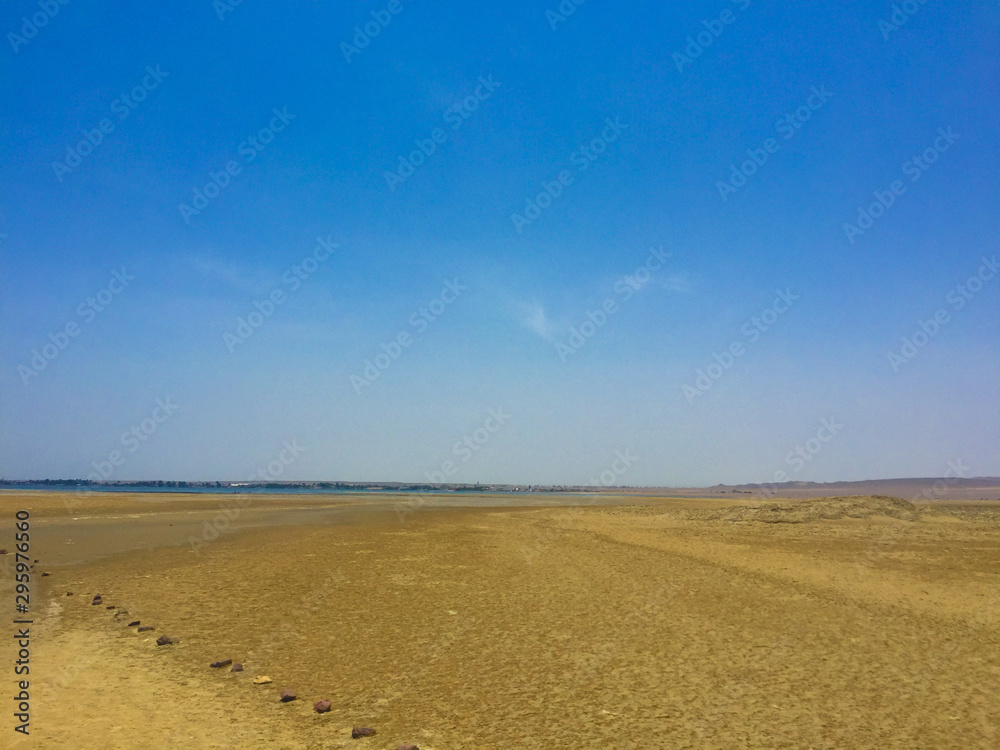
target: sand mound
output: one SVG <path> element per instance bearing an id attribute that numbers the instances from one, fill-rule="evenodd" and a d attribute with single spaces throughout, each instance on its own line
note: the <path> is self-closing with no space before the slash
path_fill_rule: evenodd
<path id="1" fill-rule="evenodd" d="M 913 522 L 919 517 L 920 511 L 915 505 L 899 498 L 887 496 L 847 496 L 815 499 L 782 503 L 763 503 L 756 505 L 728 509 L 719 513 L 716 518 L 734 522 L 801 523 L 819 520 L 829 520 L 847 518 L 866 518 L 874 516 L 885 516 Z"/>

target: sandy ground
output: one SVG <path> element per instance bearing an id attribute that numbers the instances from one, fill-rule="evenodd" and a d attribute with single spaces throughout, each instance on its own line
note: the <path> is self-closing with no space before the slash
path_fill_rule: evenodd
<path id="1" fill-rule="evenodd" d="M 9 710 L 0 747 L 77 748 L 391 748 L 408 741 L 426 750 L 461 748 L 1000 748 L 1000 505 L 993 503 L 898 506 L 880 500 L 782 506 L 734 501 L 666 500 L 643 506 L 457 508 L 430 501 L 398 514 L 393 502 L 338 497 L 262 499 L 240 513 L 213 542 L 205 534 L 229 497 L 88 496 L 67 513 L 63 496 L 0 493 L 0 547 L 13 548 L 13 511 L 24 506 L 33 510 L 32 556 L 38 557 L 32 599 L 31 738 L 16 736 Z M 12 638 L 3 638 L 0 659 L 8 690 L 14 690 Z M 13 610 L 11 556 L 4 556 L 0 596 Z M 226 657 L 245 664 L 242 674 L 207 666 Z M 377 728 L 373 738 L 350 739 L 354 724 Z M 156 628 L 147 634 L 126 626 L 133 618 Z M 333 710 L 317 715 L 311 705 L 329 698 Z M 177 645 L 156 647 L 155 637 L 178 636 Z M 299 700 L 282 704 L 281 689 L 294 689 Z M 271 676 L 270 684 L 252 685 L 257 675 Z M 106 605 L 89 604 L 100 592 Z"/>

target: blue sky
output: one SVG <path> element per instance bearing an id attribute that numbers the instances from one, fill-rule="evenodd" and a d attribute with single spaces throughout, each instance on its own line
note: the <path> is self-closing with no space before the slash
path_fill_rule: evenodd
<path id="1" fill-rule="evenodd" d="M 206 0 L 180 9 L 80 0 L 57 6 L 15 0 L 2 12 L 0 143 L 0 474 L 10 478 L 79 478 L 104 469 L 110 479 L 244 479 L 270 464 L 274 478 L 423 481 L 446 468 L 449 481 L 560 484 L 700 485 L 785 478 L 817 481 L 940 475 L 957 459 L 971 476 L 1000 475 L 1000 277 L 993 267 L 1000 227 L 1000 49 L 996 3 L 913 3 L 895 13 L 891 3 L 787 4 L 723 0 L 679 4 L 526 2 L 482 7 L 451 2 L 241 3 L 230 10 Z"/>

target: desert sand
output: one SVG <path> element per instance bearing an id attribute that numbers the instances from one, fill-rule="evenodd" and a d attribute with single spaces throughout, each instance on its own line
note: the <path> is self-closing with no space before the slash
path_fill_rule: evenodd
<path id="1" fill-rule="evenodd" d="M 32 556 L 39 558 L 32 581 L 31 737 L 15 735 L 9 710 L 0 746 L 50 748 L 394 748 L 409 741 L 426 750 L 478 748 L 997 748 L 1000 736 L 1000 503 L 964 501 L 913 504 L 888 498 L 785 500 L 605 497 L 432 498 L 323 496 L 259 496 L 236 513 L 233 497 L 0 492 L 0 547 L 13 548 L 13 512 L 22 507 L 32 511 Z M 13 610 L 12 555 L 0 557 L 0 594 Z M 12 690 L 13 639 L 3 638 L 0 659 Z M 243 673 L 208 665 L 226 658 L 244 664 Z M 351 739 L 353 726 L 374 727 L 375 737 Z M 312 711 L 321 698 L 332 702 L 328 714 Z M 156 646 L 160 635 L 176 636 L 176 645 Z M 297 701 L 279 702 L 282 689 L 294 690 Z M 139 633 L 133 619 L 156 629 Z"/>

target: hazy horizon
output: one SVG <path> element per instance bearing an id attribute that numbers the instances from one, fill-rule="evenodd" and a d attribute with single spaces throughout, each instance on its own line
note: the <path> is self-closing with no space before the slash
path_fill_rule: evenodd
<path id="1" fill-rule="evenodd" d="M 197 4 L 167 19 L 159 6 L 70 3 L 29 34 L 38 3 L 22 3 L 4 12 L 4 167 L 0 174 L 0 474 L 21 479 L 85 477 L 110 464 L 109 480 L 245 481 L 265 466 L 266 480 L 559 485 L 612 484 L 659 487 L 905 477 L 1000 476 L 1000 327 L 996 238 L 1000 235 L 1000 7 L 923 3 L 894 20 L 893 3 L 850 2 L 822 9 L 734 0 L 683 4 L 518 3 L 505 7 L 401 2 L 337 7 Z"/>
<path id="2" fill-rule="evenodd" d="M 177 483 L 182 485 L 219 483 L 231 486 L 262 483 L 309 484 L 389 485 L 398 484 L 456 486 L 505 486 L 527 488 L 579 487 L 600 489 L 606 487 L 617 489 L 641 489 L 686 490 L 709 489 L 716 487 L 769 486 L 779 487 L 786 485 L 809 484 L 820 485 L 894 483 L 936 481 L 944 481 L 947 488 L 968 487 L 969 483 L 988 481 L 1000 483 L 1000 477 L 982 476 L 955 477 L 952 473 L 940 476 L 870 478 L 858 480 L 834 480 L 823 482 L 816 482 L 809 480 L 788 480 L 781 482 L 744 482 L 686 486 L 676 485 L 637 485 L 625 483 L 619 485 L 555 484 L 541 484 L 454 482 L 400 482 L 389 480 L 355 480 L 325 479 L 291 480 L 282 478 L 255 480 L 221 478 L 202 480 L 179 480 L 166 478 L 146 479 L 91 479 L 96 484 L 132 484 Z M 45 482 L 56 484 L 87 481 L 87 477 L 73 477 L 34 479 L 23 479 L 0 477 L 0 484 L 35 484 Z"/>

